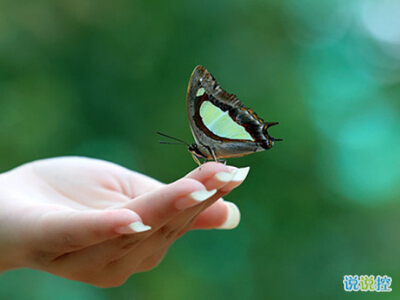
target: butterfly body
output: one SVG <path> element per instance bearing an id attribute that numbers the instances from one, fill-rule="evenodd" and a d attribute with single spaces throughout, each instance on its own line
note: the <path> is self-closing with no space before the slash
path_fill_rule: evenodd
<path id="1" fill-rule="evenodd" d="M 251 109 L 245 108 L 235 95 L 228 93 L 221 88 L 213 76 L 203 66 L 197 66 L 194 70 L 191 76 L 187 92 L 187 110 L 190 126 L 195 142 L 188 147 L 197 162 L 199 158 L 209 160 L 216 160 L 224 158 L 238 157 L 269 149 L 273 146 L 274 142 L 280 140 L 270 137 L 267 131 L 269 127 L 279 123 L 273 122 L 265 122 L 260 118 Z"/>

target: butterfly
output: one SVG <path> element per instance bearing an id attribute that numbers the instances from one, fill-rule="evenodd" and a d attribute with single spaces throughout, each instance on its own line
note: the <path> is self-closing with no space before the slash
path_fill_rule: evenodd
<path id="1" fill-rule="evenodd" d="M 278 124 L 278 122 L 265 122 L 252 110 L 243 106 L 236 96 L 228 93 L 222 89 L 214 77 L 202 66 L 197 66 L 194 70 L 190 78 L 187 91 L 187 112 L 191 131 L 195 141 L 194 143 L 190 145 L 183 141 L 158 132 L 160 134 L 164 136 L 186 144 L 195 161 L 201 166 L 199 159 L 220 161 L 226 158 L 239 157 L 269 149 L 274 145 L 274 141 L 280 141 L 283 139 L 276 139 L 267 134 L 270 127 Z"/>

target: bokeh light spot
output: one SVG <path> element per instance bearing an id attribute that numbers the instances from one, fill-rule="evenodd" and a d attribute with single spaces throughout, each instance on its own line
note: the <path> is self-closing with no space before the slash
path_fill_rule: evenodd
<path id="1" fill-rule="evenodd" d="M 400 160 L 396 158 L 400 152 L 400 143 L 398 136 L 400 125 L 396 120 L 395 115 L 385 103 L 378 103 L 380 104 L 366 108 L 358 114 L 344 122 L 343 126 L 339 130 L 338 135 L 339 149 L 337 155 L 336 171 L 339 179 L 340 190 L 345 196 L 354 200 L 366 203 L 378 203 L 386 200 L 390 200 L 396 191 L 396 184 L 400 179 Z"/>

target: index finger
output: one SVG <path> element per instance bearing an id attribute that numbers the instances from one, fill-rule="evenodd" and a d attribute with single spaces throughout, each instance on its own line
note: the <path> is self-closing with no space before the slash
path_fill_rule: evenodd
<path id="1" fill-rule="evenodd" d="M 153 228 L 161 227 L 174 217 L 182 212 L 186 208 L 190 207 L 210 198 L 215 194 L 221 194 L 217 190 L 227 185 L 234 175 L 231 171 L 229 167 L 219 163 L 207 163 L 186 175 L 186 176 L 170 184 L 161 187 L 151 192 L 145 193 L 126 203 L 121 206 L 132 210 L 138 214 L 142 219 L 145 225 L 149 225 Z"/>

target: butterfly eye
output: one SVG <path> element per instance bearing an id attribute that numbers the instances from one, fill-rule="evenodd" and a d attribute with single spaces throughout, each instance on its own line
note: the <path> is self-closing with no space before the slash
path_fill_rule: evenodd
<path id="1" fill-rule="evenodd" d="M 207 158 L 199 151 L 197 144 L 194 143 L 188 146 L 188 148 L 189 152 L 193 155 L 199 158 L 203 159 Z"/>

